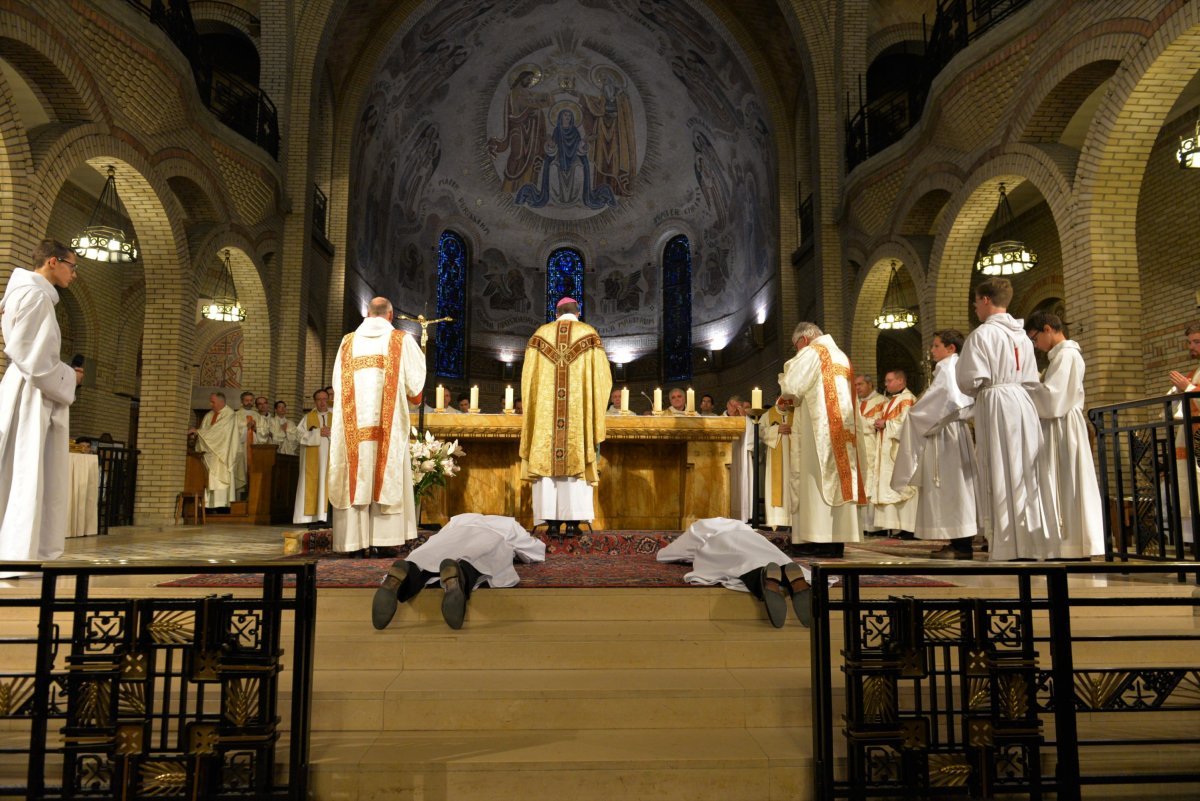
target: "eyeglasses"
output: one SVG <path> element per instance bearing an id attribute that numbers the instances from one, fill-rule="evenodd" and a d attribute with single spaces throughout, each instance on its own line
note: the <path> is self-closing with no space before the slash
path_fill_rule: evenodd
<path id="1" fill-rule="evenodd" d="M 78 270 L 78 266 L 77 262 L 68 261 L 55 257 L 55 261 L 59 263 L 66 264 L 69 266 L 73 274 L 77 274 Z"/>

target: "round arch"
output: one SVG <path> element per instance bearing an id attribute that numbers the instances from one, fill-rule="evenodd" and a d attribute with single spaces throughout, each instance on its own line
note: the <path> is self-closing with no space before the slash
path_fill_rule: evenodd
<path id="1" fill-rule="evenodd" d="M 877 345 L 880 333 L 873 323 L 884 303 L 890 278 L 891 266 L 895 262 L 898 272 L 907 274 L 915 287 L 919 308 L 918 328 L 922 333 L 933 330 L 928 324 L 924 271 L 918 256 L 908 243 L 901 241 L 890 241 L 875 249 L 866 263 L 869 267 L 860 271 L 853 307 L 853 317 L 850 324 L 850 337 L 846 349 L 857 371 L 872 376 L 876 373 Z"/>

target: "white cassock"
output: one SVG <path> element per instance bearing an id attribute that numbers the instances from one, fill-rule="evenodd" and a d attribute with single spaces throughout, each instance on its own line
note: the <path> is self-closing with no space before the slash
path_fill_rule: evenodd
<path id="1" fill-rule="evenodd" d="M 794 410 L 782 412 L 775 406 L 760 418 L 759 431 L 764 447 L 763 458 L 765 525 L 773 527 L 790 526 L 791 488 L 788 478 L 792 472 L 790 445 L 791 435 L 779 434 L 779 426 L 793 422 Z"/>
<path id="2" fill-rule="evenodd" d="M 1192 510 L 1189 491 L 1186 440 L 1190 433 L 1182 426 L 1176 426 L 1176 464 L 1181 526 L 1184 541 L 1189 543 L 1193 541 Z M 1200 367 L 1198 367 L 1191 376 L 1186 392 L 1194 392 L 1200 389 Z M 1192 421 L 1200 421 L 1200 403 L 1192 400 Z M 1173 404 L 1175 420 L 1183 420 L 1182 403 L 1177 402 Z M 1192 469 L 1196 471 L 1198 491 L 1200 489 L 1200 466 L 1193 464 Z M 1178 390 L 1172 386 L 1167 394 L 1175 394 Z M 1167 490 L 1163 489 L 1164 497 Z"/>
<path id="3" fill-rule="evenodd" d="M 244 466 L 244 448 L 240 447 L 236 411 L 225 405 L 219 413 L 210 411 L 205 415 L 197 432 L 195 450 L 202 455 L 208 474 L 205 496 L 205 506 L 209 508 L 221 508 L 229 506 L 245 483 L 245 472 L 237 470 L 239 462 Z"/>
<path id="4" fill-rule="evenodd" d="M 909 410 L 902 433 L 891 479 L 892 489 L 914 486 L 918 488 L 914 534 L 921 540 L 946 540 L 975 536 L 979 529 L 976 495 L 976 469 L 974 447 L 967 421 L 972 411 L 974 401 L 961 392 L 955 378 L 959 355 L 953 354 L 936 363 L 932 383 Z"/>
<path id="5" fill-rule="evenodd" d="M 249 455 L 247 451 L 248 443 L 260 444 L 258 430 L 262 425 L 263 419 L 256 409 L 247 409 L 241 407 L 235 410 L 235 418 L 238 429 L 238 436 L 239 458 L 236 466 L 235 481 L 239 490 L 246 486 L 249 473 Z M 250 435 L 248 422 L 253 420 L 255 424 L 255 432 Z"/>
<path id="6" fill-rule="evenodd" d="M 321 427 L 329 427 L 334 417 L 334 409 L 321 412 L 314 408 L 300 419 L 297 429 L 297 450 L 299 469 L 293 519 L 294 524 L 306 524 L 327 520 L 327 474 L 329 458 L 329 437 L 320 436 Z"/>
<path id="7" fill-rule="evenodd" d="M 863 475 L 864 487 L 868 503 L 859 507 L 860 524 L 863 530 L 867 530 L 871 518 L 872 508 L 869 502 L 872 498 L 874 483 L 875 464 L 877 447 L 877 438 L 873 423 L 881 415 L 889 399 L 873 389 L 866 398 L 859 399 L 858 434 L 860 465 Z"/>
<path id="8" fill-rule="evenodd" d="M 849 360 L 829 335 L 822 335 L 800 350 L 784 366 L 780 379 L 781 392 L 796 399 L 791 447 L 792 465 L 792 542 L 843 543 L 861 541 L 857 504 L 865 502 L 857 449 L 857 412 Z"/>
<path id="9" fill-rule="evenodd" d="M 75 400 L 76 372 L 60 360 L 61 336 L 54 310 L 60 296 L 50 281 L 32 271 L 15 267 L 0 305 L 5 353 L 10 361 L 0 384 L 0 560 L 35 561 L 56 559 L 63 553 L 69 503 L 69 406 Z"/>
<path id="10" fill-rule="evenodd" d="M 875 467 L 872 473 L 872 482 L 867 490 L 870 501 L 867 531 L 889 530 L 913 531 L 916 523 L 917 489 L 904 483 L 899 490 L 893 488 L 892 477 L 902 429 L 908 414 L 916 399 L 912 392 L 906 388 L 887 400 L 879 419 L 884 420 L 884 428 L 876 430 L 872 424 L 872 432 L 875 438 Z"/>
<path id="11" fill-rule="evenodd" d="M 742 437 L 734 442 L 730 468 L 731 493 L 730 504 L 730 515 L 735 519 L 746 521 L 751 518 L 753 510 L 753 465 L 754 441 L 757 431 L 752 418 L 745 416 L 746 426 Z"/>
<path id="12" fill-rule="evenodd" d="M 740 577 L 754 570 L 770 564 L 787 564 L 794 561 L 766 538 L 743 522 L 726 518 L 710 518 L 695 521 L 686 531 L 657 553 L 656 559 L 660 562 L 691 562 L 694 569 L 683 577 L 690 584 L 710 586 L 720 585 L 730 589 L 745 592 L 749 591 Z M 805 579 L 811 581 L 811 572 L 807 567 L 801 566 Z"/>
<path id="13" fill-rule="evenodd" d="M 962 393 L 975 398 L 976 443 L 980 519 L 989 542 L 989 559 L 995 562 L 1021 558 L 1041 560 L 1058 557 L 1061 538 L 1055 517 L 1046 514 L 1041 491 L 1041 425 L 1030 395 L 1039 384 L 1033 348 L 1021 322 L 1007 313 L 994 314 L 967 336 L 956 370 L 956 381 Z"/>
<path id="14" fill-rule="evenodd" d="M 519 577 L 514 568 L 514 558 L 524 563 L 545 562 L 546 543 L 533 537 L 512 517 L 468 513 L 453 516 L 445 526 L 422 545 L 412 551 L 407 560 L 422 570 L 437 574 L 443 559 L 466 560 L 481 574 L 475 586 L 485 583 L 494 588 L 517 586 Z M 435 574 L 427 583 L 432 584 L 439 582 Z"/>
<path id="15" fill-rule="evenodd" d="M 272 415 L 268 420 L 270 442 L 276 445 L 279 453 L 290 455 L 296 455 L 298 447 L 298 424 L 278 415 Z"/>
<path id="16" fill-rule="evenodd" d="M 1062 541 L 1059 556 L 1065 558 L 1081 558 L 1104 554 L 1103 510 L 1084 411 L 1084 384 L 1085 364 L 1078 344 L 1069 338 L 1049 350 L 1049 364 L 1042 378 L 1042 385 L 1032 395 L 1041 420 L 1043 437 L 1042 464 L 1042 493 L 1061 530 Z"/>
<path id="17" fill-rule="evenodd" d="M 367 317 L 354 332 L 344 337 L 334 363 L 333 384 L 339 396 L 331 430 L 327 488 L 333 508 L 333 550 L 342 553 L 373 547 L 398 545 L 418 536 L 410 450 L 408 402 L 419 401 L 425 381 L 425 356 L 415 338 L 397 329 L 384 317 Z"/>

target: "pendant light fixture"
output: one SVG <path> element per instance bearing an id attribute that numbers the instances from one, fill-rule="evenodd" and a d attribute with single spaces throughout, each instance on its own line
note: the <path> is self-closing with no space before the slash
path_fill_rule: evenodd
<path id="1" fill-rule="evenodd" d="M 245 320 L 246 316 L 245 308 L 239 303 L 233 279 L 229 250 L 225 249 L 221 254 L 220 260 L 221 268 L 213 298 L 210 302 L 203 305 L 201 309 L 202 315 L 207 319 L 220 322 L 240 322 Z"/>
<path id="2" fill-rule="evenodd" d="M 72 239 L 71 246 L 79 257 L 99 262 L 131 264 L 139 261 L 140 250 L 135 237 L 126 235 L 120 224 L 125 215 L 117 192 L 114 166 L 108 166 L 107 179 L 87 224 L 82 233 Z"/>
<path id="3" fill-rule="evenodd" d="M 995 239 L 977 258 L 976 270 L 987 276 L 1003 276 L 1019 274 L 1032 269 L 1037 266 L 1037 256 L 1021 241 L 1012 236 L 1013 220 L 1013 213 L 1006 194 L 1005 186 L 1002 182 L 999 187 L 1000 200 L 997 208 L 992 217 L 988 227 Z"/>
<path id="4" fill-rule="evenodd" d="M 899 282 L 896 261 L 892 260 L 888 286 L 883 306 L 879 315 L 875 317 L 873 323 L 876 328 L 882 330 L 901 330 L 910 328 L 916 325 L 919 320 L 919 315 L 904 303 Z"/>

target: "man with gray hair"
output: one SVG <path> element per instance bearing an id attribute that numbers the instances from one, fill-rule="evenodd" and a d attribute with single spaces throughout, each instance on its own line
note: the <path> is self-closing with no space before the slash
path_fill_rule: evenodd
<path id="1" fill-rule="evenodd" d="M 240 447 L 239 431 L 235 413 L 227 405 L 226 396 L 221 392 L 215 392 L 210 397 L 210 410 L 204 417 L 199 428 L 189 429 L 188 435 L 194 438 L 194 450 L 202 456 L 207 469 L 207 484 L 205 492 L 205 507 L 210 508 L 227 508 L 245 485 L 245 473 L 238 469 L 239 459 L 244 459 L 244 452 Z"/>
<path id="2" fill-rule="evenodd" d="M 800 322 L 791 336 L 797 352 L 785 365 L 779 379 L 782 396 L 794 398 L 793 433 L 789 446 L 791 450 L 790 493 L 793 543 L 810 542 L 805 551 L 811 555 L 841 557 L 845 543 L 861 541 L 857 508 L 865 499 L 857 449 L 856 400 L 853 383 L 854 374 L 847 356 L 838 347 L 832 338 L 812 322 Z"/>

